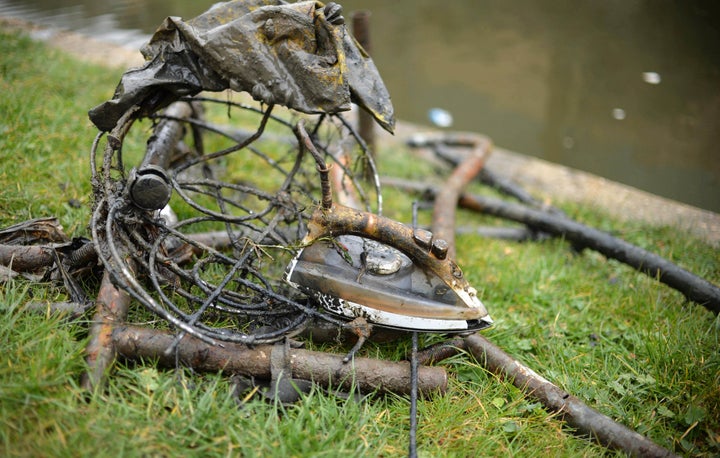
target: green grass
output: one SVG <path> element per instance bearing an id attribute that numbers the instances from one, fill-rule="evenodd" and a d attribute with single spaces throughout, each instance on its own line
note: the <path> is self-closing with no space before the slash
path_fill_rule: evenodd
<path id="1" fill-rule="evenodd" d="M 345 401 L 316 390 L 296 405 L 284 407 L 253 400 L 240 408 L 231 394 L 231 382 L 222 375 L 159 370 L 151 363 L 117 366 L 105 389 L 86 396 L 77 383 L 84 369 L 85 325 L 25 311 L 26 303 L 65 300 L 63 291 L 53 285 L 17 280 L 0 285 L 0 456 L 405 456 L 408 437 L 408 399 L 390 395 L 362 402 Z M 610 417 L 642 433 L 675 452 L 687 456 L 716 456 L 720 454 L 720 320 L 699 306 L 685 303 L 680 294 L 623 265 L 592 252 L 573 253 L 562 240 L 520 244 L 465 236 L 458 238 L 459 262 L 494 316 L 497 325 L 485 335 L 547 378 Z M 33 217 L 57 215 L 70 235 L 86 235 L 91 204 L 88 153 L 95 132 L 86 117 L 87 110 L 111 96 L 120 72 L 83 64 L 17 35 L 1 34 L 0 49 L 0 228 Z M 563 423 L 510 384 L 486 372 L 465 354 L 441 363 L 451 374 L 448 392 L 420 400 L 418 441 L 421 456 L 611 456 L 616 454 L 571 433 Z M 716 283 L 720 283 L 720 257 L 717 250 L 674 229 L 615 222 L 599 210 L 566 205 L 564 211 L 590 225 L 615 232 L 621 237 L 668 258 Z M 397 359 L 409 349 L 405 339 L 389 345 L 368 344 L 362 354 Z M 401 193 L 388 192 L 388 214 L 407 220 L 411 200 Z M 489 219 L 461 212 L 462 224 L 483 224 Z M 408 167 L 407 176 L 418 178 L 433 170 Z M 422 336 L 424 342 L 437 341 L 436 336 Z"/>

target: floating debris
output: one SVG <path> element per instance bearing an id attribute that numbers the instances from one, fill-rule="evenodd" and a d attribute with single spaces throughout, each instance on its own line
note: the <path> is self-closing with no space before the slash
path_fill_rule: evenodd
<path id="1" fill-rule="evenodd" d="M 661 83 L 661 77 L 659 73 L 653 72 L 643 72 L 642 77 L 644 82 L 648 83 L 649 84 L 656 85 Z"/>
<path id="2" fill-rule="evenodd" d="M 452 114 L 448 111 L 440 108 L 433 108 L 428 111 L 428 117 L 431 123 L 437 127 L 446 128 L 451 127 L 453 123 L 453 118 Z"/>
<path id="3" fill-rule="evenodd" d="M 617 120 L 622 120 L 626 119 L 626 113 L 624 109 L 620 108 L 614 108 L 612 111 L 612 117 Z"/>

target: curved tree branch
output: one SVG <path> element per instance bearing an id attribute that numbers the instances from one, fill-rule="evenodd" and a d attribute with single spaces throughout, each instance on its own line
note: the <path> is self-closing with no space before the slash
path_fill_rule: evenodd
<path id="1" fill-rule="evenodd" d="M 720 313 L 720 288 L 704 279 L 682 268 L 662 257 L 604 232 L 568 219 L 564 217 L 533 209 L 524 206 L 482 196 L 464 194 L 459 202 L 462 207 L 522 223 L 543 232 L 563 237 L 577 247 L 593 249 L 608 257 L 621 261 L 673 288 L 682 293 L 689 300 L 699 304 L 716 314 Z"/>
<path id="2" fill-rule="evenodd" d="M 581 400 L 561 389 L 509 355 L 478 333 L 465 337 L 465 345 L 482 366 L 496 374 L 510 379 L 515 386 L 541 402 L 549 410 L 560 413 L 563 419 L 581 434 L 590 436 L 609 448 L 620 449 L 634 456 L 641 457 L 671 457 L 676 455 L 641 435 L 584 404 Z"/>

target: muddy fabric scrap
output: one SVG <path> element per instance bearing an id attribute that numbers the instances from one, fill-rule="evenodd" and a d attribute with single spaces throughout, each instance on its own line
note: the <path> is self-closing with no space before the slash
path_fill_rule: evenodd
<path id="1" fill-rule="evenodd" d="M 254 99 L 267 104 L 278 104 L 305 113 L 334 113 L 349 110 L 353 102 L 370 112 L 382 127 L 392 132 L 394 125 L 394 114 L 389 95 L 372 60 L 347 31 L 339 4 L 308 1 L 289 3 L 279 0 L 237 0 L 218 4 L 196 18 L 186 21 L 178 17 L 167 17 L 141 51 L 146 59 L 145 66 L 125 71 L 112 99 L 90 110 L 90 119 L 102 131 L 111 131 L 124 112 L 136 105 L 140 107 L 140 115 L 148 115 L 184 96 L 191 96 L 203 91 L 221 91 L 227 89 L 250 93 Z"/>

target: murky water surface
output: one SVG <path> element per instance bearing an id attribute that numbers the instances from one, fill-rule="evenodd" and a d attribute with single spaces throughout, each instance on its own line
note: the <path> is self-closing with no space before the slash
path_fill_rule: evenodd
<path id="1" fill-rule="evenodd" d="M 452 129 L 479 131 L 490 135 L 498 145 L 610 178 L 657 194 L 720 212 L 720 2 L 695 0 L 680 2 L 640 0 L 513 0 L 455 0 L 447 2 L 424 0 L 342 0 L 347 17 L 352 10 L 371 10 L 372 55 L 390 91 L 399 118 L 429 125 L 428 113 L 431 108 L 443 108 L 452 115 Z M 21 17 L 54 26 L 69 28 L 137 49 L 167 14 L 189 18 L 205 11 L 214 1 L 188 0 L 0 0 L 0 15 Z"/>

